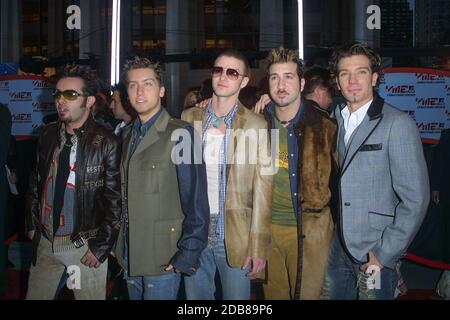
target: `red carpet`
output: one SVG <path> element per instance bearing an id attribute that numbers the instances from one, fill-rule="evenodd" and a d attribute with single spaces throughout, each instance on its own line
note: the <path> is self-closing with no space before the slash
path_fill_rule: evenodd
<path id="1" fill-rule="evenodd" d="M 28 276 L 28 272 L 24 271 L 19 271 L 8 269 L 7 272 L 7 289 L 5 294 L 0 296 L 0 300 L 23 300 L 25 297 L 27 286 Z M 439 299 L 439 297 L 434 290 L 422 290 L 408 290 L 406 295 L 398 298 L 398 300 L 430 300 Z M 62 295 L 62 299 L 71 299 L 71 293 L 63 291 Z M 108 283 L 108 293 L 112 290 L 113 283 Z"/>

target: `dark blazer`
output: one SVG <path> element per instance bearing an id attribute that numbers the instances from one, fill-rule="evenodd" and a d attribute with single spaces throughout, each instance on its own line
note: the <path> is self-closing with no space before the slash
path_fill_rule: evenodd
<path id="1" fill-rule="evenodd" d="M 431 190 L 436 191 L 440 191 L 440 197 L 441 201 L 445 201 L 450 204 L 450 141 L 450 128 L 442 131 L 439 143 L 437 146 L 435 151 L 433 164 L 431 170 Z"/>
<path id="2" fill-rule="evenodd" d="M 5 166 L 7 159 L 10 141 L 12 123 L 11 120 L 11 115 L 9 109 L 5 106 L 0 104 L 0 176 L 3 180 L 5 176 L 6 178 Z"/>

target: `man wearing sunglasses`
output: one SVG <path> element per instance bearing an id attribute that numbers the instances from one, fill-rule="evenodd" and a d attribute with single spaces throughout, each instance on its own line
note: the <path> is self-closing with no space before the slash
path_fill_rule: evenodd
<path id="1" fill-rule="evenodd" d="M 66 67 L 57 83 L 54 95 L 59 121 L 51 123 L 45 126 L 38 140 L 36 169 L 32 175 L 28 194 L 27 213 L 27 229 L 29 237 L 33 240 L 33 263 L 30 270 L 27 299 L 56 299 L 59 285 L 66 272 L 70 275 L 67 283 L 69 288 L 74 290 L 75 299 L 104 300 L 106 295 L 107 258 L 117 238 L 121 209 L 119 164 L 121 151 L 118 139 L 104 128 L 94 122 L 90 110 L 94 103 L 97 90 L 97 82 L 94 73 L 87 67 L 70 65 Z"/>
<path id="2" fill-rule="evenodd" d="M 200 267 L 196 274 L 190 277 L 185 277 L 186 295 L 188 299 L 202 299 L 211 300 L 215 298 L 215 280 L 216 270 L 220 275 L 223 300 L 250 299 L 250 280 L 265 268 L 266 254 L 269 240 L 272 186 L 272 174 L 264 174 L 263 165 L 271 162 L 268 140 L 260 139 L 259 132 L 267 133 L 267 125 L 263 118 L 246 109 L 238 100 L 239 92 L 248 84 L 250 68 L 244 56 L 238 51 L 227 51 L 218 56 L 212 69 L 212 79 L 213 95 L 206 108 L 191 108 L 182 113 L 182 119 L 192 123 L 203 139 L 203 151 L 207 169 L 208 188 L 207 193 L 209 203 L 210 219 L 208 245 L 200 257 Z M 239 163 L 238 159 L 247 158 L 245 146 L 246 142 L 257 150 L 258 159 L 255 164 L 248 161 Z M 256 134 L 243 137 L 238 134 L 251 132 Z"/>

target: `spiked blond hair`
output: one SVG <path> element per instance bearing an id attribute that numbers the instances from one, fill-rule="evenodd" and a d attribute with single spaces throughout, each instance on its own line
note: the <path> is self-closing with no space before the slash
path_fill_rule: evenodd
<path id="1" fill-rule="evenodd" d="M 269 63 L 267 67 L 267 74 L 269 74 L 269 70 L 272 65 L 278 63 L 283 63 L 292 62 L 297 65 L 297 73 L 300 79 L 303 77 L 304 70 L 304 66 L 303 62 L 300 58 L 297 50 L 290 49 L 286 49 L 282 47 L 280 47 L 271 50 L 266 59 L 267 59 Z"/>

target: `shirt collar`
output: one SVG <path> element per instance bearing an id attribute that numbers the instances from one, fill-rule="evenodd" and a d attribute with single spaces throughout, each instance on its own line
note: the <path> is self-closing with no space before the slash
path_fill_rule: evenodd
<path id="1" fill-rule="evenodd" d="M 351 113 L 347 105 L 341 110 L 341 114 L 343 118 L 347 121 L 349 121 L 348 120 L 352 114 L 355 115 L 358 124 L 362 122 L 373 100 L 374 99 L 371 100 L 359 108 L 354 112 Z"/>
<path id="2" fill-rule="evenodd" d="M 300 103 L 300 107 L 297 112 L 295 116 L 291 122 L 289 123 L 288 127 L 291 126 L 295 126 L 300 120 L 304 106 L 304 99 L 302 98 Z M 271 115 L 273 119 L 276 119 L 276 115 L 275 110 L 276 107 L 274 102 L 273 101 L 269 103 L 269 105 L 265 108 L 267 108 L 267 112 Z"/>
<path id="3" fill-rule="evenodd" d="M 221 119 L 227 126 L 227 128 L 231 126 L 231 122 L 234 117 L 236 114 L 238 106 L 238 102 L 236 102 L 236 103 L 228 114 L 224 116 L 217 118 L 221 118 Z M 207 117 L 208 121 L 206 122 L 211 122 L 213 118 L 217 117 L 214 113 L 212 109 L 212 99 L 210 99 L 208 103 L 207 112 Z"/>
<path id="4" fill-rule="evenodd" d="M 163 108 L 162 108 L 154 115 L 144 124 L 142 124 L 139 118 L 140 117 L 136 117 L 133 124 L 133 132 L 142 136 L 144 136 L 150 129 L 154 123 L 155 123 L 159 116 L 162 112 Z"/>

